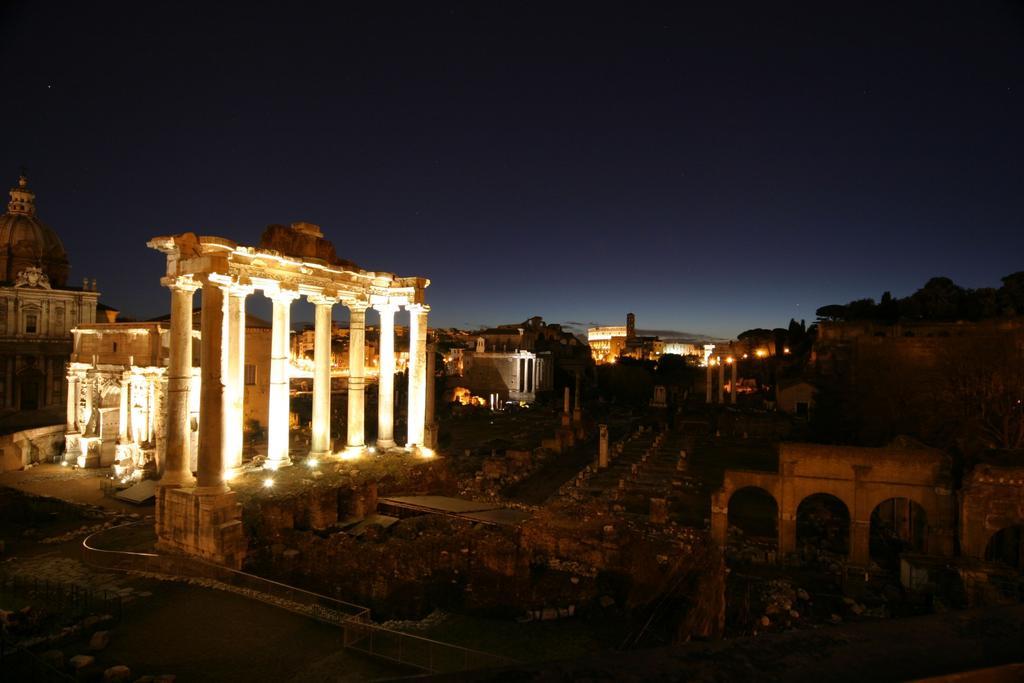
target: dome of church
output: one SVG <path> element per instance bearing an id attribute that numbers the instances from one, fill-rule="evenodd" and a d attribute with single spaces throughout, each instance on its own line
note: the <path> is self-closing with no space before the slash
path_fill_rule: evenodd
<path id="1" fill-rule="evenodd" d="M 69 267 L 67 255 L 57 234 L 36 216 L 35 195 L 27 186 L 27 178 L 23 175 L 19 178 L 18 186 L 10 190 L 10 199 L 7 212 L 0 217 L 0 281 L 14 282 L 22 271 L 29 267 L 42 268 L 52 287 L 63 287 L 67 282 Z"/>

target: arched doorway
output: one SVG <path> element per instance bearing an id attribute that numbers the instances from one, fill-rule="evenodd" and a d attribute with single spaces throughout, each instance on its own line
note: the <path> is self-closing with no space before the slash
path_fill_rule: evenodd
<path id="1" fill-rule="evenodd" d="M 845 503 L 831 494 L 819 493 L 807 497 L 798 505 L 796 519 L 796 532 L 797 548 L 803 550 L 807 545 L 815 549 L 845 556 L 849 554 L 850 526 L 850 513 Z"/>
<path id="2" fill-rule="evenodd" d="M 999 529 L 990 539 L 985 550 L 985 560 L 1004 564 L 1024 572 L 1024 525 L 1019 524 Z"/>
<path id="3" fill-rule="evenodd" d="M 760 542 L 777 545 L 778 533 L 778 506 L 773 496 L 767 491 L 758 487 L 751 486 L 738 489 L 731 496 L 728 503 L 728 526 L 740 530 L 745 537 L 758 540 Z"/>
<path id="4" fill-rule="evenodd" d="M 917 503 L 906 498 L 898 497 L 884 500 L 875 507 L 871 514 L 869 547 L 870 557 L 882 566 L 891 569 L 898 568 L 900 554 L 906 552 L 924 552 L 926 544 L 927 516 L 925 510 Z"/>

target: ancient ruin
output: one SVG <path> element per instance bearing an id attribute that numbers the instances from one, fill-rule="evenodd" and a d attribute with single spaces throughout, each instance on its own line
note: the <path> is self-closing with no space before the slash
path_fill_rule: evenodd
<path id="1" fill-rule="evenodd" d="M 259 291 L 273 301 L 266 467 L 272 470 L 289 465 L 289 339 L 290 304 L 303 295 L 317 308 L 311 458 L 360 454 L 365 448 L 362 332 L 367 308 L 373 308 L 381 318 L 381 382 L 377 449 L 394 449 L 393 320 L 400 307 L 410 313 L 409 399 L 406 450 L 429 455 L 432 445 L 425 438 L 427 386 L 426 337 L 428 307 L 423 298 L 428 279 L 362 270 L 339 259 L 317 226 L 300 222 L 289 227 L 271 226 L 258 247 L 246 247 L 222 238 L 187 233 L 151 239 L 149 246 L 167 255 L 167 270 L 161 282 L 171 290 L 171 307 L 167 403 L 166 456 L 161 468 L 156 524 L 161 545 L 233 566 L 240 566 L 247 546 L 239 519 L 240 511 L 228 482 L 240 462 L 243 415 L 238 397 L 244 382 L 242 367 L 246 297 Z M 337 449 L 330 436 L 330 335 L 332 307 L 339 303 L 348 307 L 351 319 L 350 372 L 348 383 L 348 428 L 344 448 Z M 202 289 L 200 413 L 196 478 L 189 467 L 189 400 L 192 372 L 191 314 L 194 292 Z"/>

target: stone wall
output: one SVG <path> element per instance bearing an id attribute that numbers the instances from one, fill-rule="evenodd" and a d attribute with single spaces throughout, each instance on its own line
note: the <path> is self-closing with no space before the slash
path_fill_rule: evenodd
<path id="1" fill-rule="evenodd" d="M 1017 467 L 990 465 L 978 465 L 965 479 L 960 495 L 960 538 L 961 552 L 964 556 L 984 560 L 987 546 L 993 535 L 1002 529 L 1015 525 L 1024 525 L 1024 467 Z"/>

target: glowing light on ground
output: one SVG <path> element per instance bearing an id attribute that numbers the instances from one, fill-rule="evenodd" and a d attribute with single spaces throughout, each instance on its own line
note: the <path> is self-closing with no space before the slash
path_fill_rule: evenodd
<path id="1" fill-rule="evenodd" d="M 311 457 L 306 459 L 306 464 L 310 469 L 314 469 L 320 464 L 317 458 Z"/>
<path id="2" fill-rule="evenodd" d="M 273 478 L 269 477 L 265 479 L 264 478 L 263 484 L 264 488 L 268 488 L 268 489 L 273 487 L 275 482 Z"/>

